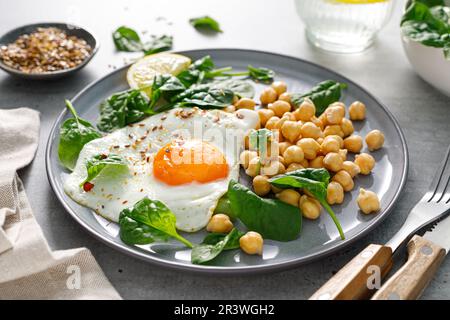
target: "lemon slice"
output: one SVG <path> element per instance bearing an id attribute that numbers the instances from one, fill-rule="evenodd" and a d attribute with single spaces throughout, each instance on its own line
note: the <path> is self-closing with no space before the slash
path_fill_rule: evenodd
<path id="1" fill-rule="evenodd" d="M 155 77 L 155 76 L 168 73 L 176 76 L 181 72 L 187 69 L 191 63 L 191 60 L 187 57 L 182 55 L 170 53 L 158 53 L 141 58 L 128 69 L 127 76 L 127 80 L 129 85 L 132 89 L 145 88 L 141 91 L 150 96 L 151 92 L 151 86 Z"/>

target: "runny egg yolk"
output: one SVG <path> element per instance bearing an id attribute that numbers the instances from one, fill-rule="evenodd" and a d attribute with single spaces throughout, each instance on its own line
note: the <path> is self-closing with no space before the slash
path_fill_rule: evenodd
<path id="1" fill-rule="evenodd" d="M 206 142 L 199 140 L 192 140 L 184 141 L 180 140 L 169 143 L 159 150 L 154 159 L 153 166 L 154 177 L 170 185 L 180 185 L 194 182 L 205 183 L 225 178 L 228 176 L 228 165 L 222 152 L 216 147 Z"/>

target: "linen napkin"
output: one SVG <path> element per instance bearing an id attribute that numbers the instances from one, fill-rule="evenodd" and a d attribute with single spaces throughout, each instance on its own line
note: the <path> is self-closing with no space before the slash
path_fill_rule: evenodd
<path id="1" fill-rule="evenodd" d="M 89 250 L 85 248 L 80 248 L 67 250 L 51 251 L 43 234 L 32 213 L 22 182 L 15 171 L 28 165 L 34 157 L 37 148 L 40 122 L 38 112 L 27 108 L 18 109 L 0 110 L 0 299 L 121 299 L 104 274 Z"/>

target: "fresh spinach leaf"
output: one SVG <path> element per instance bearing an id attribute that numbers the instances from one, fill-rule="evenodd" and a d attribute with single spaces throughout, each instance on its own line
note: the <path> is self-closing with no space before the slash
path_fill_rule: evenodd
<path id="1" fill-rule="evenodd" d="M 122 241 L 127 244 L 132 245 L 136 244 L 141 245 L 147 244 L 155 242 L 166 242 L 170 238 L 167 234 L 160 231 L 152 227 L 145 224 L 139 222 L 131 218 L 122 212 L 119 217 L 119 223 L 120 229 L 119 234 Z"/>
<path id="2" fill-rule="evenodd" d="M 197 60 L 192 63 L 187 70 L 182 71 L 177 77 L 185 86 L 187 89 L 194 84 L 198 84 L 202 82 L 205 78 L 205 74 L 210 71 L 214 69 L 214 63 L 211 57 L 208 55 Z"/>
<path id="3" fill-rule="evenodd" d="M 168 102 L 174 96 L 186 90 L 186 88 L 180 80 L 176 77 L 172 75 L 168 74 L 164 74 L 156 76 L 153 82 L 152 87 L 152 92 L 151 97 L 150 108 L 153 108 L 159 100 L 161 96 Z"/>
<path id="4" fill-rule="evenodd" d="M 243 185 L 231 179 L 229 184 L 227 193 L 233 213 L 248 229 L 260 233 L 265 238 L 280 241 L 290 241 L 296 239 L 301 231 L 302 221 L 302 215 L 299 208 L 288 204 L 277 199 L 262 198 Z"/>
<path id="5" fill-rule="evenodd" d="M 228 240 L 223 249 L 224 250 L 231 250 L 240 248 L 240 245 L 239 240 L 244 234 L 244 233 L 236 229 L 234 230 L 237 230 L 235 235 L 229 239 Z M 204 239 L 202 243 L 203 244 L 210 245 L 214 245 L 223 240 L 227 235 L 228 234 L 218 233 L 208 233 L 206 237 Z"/>
<path id="6" fill-rule="evenodd" d="M 339 100 L 341 96 L 341 90 L 346 88 L 348 86 L 346 84 L 337 82 L 332 80 L 327 80 L 322 82 L 321 82 L 315 86 L 309 91 L 303 94 L 297 93 L 291 95 L 291 102 L 297 107 L 303 102 L 305 98 L 309 98 L 314 104 L 316 108 L 316 117 L 323 113 L 330 104 Z"/>
<path id="7" fill-rule="evenodd" d="M 192 26 L 199 30 L 204 30 L 216 32 L 223 32 L 220 27 L 219 23 L 214 19 L 209 16 L 201 16 L 203 17 L 191 18 L 189 21 Z"/>
<path id="8" fill-rule="evenodd" d="M 271 82 L 275 76 L 275 72 L 274 71 L 267 68 L 261 67 L 257 68 L 250 65 L 248 67 L 248 73 L 251 78 L 256 81 L 263 82 Z"/>
<path id="9" fill-rule="evenodd" d="M 193 244 L 178 234 L 176 230 L 176 217 L 163 203 L 157 200 L 152 200 L 146 197 L 139 201 L 131 208 L 127 208 L 122 211 L 121 214 L 130 218 L 142 224 L 146 225 L 159 231 L 181 242 L 191 249 Z"/>
<path id="10" fill-rule="evenodd" d="M 165 51 L 171 50 L 173 45 L 173 36 L 163 35 L 159 37 L 157 37 L 151 41 L 143 45 L 143 50 L 145 55 L 148 55 L 157 53 Z"/>
<path id="11" fill-rule="evenodd" d="M 216 207 L 214 211 L 214 214 L 222 213 L 227 215 L 229 216 L 231 220 L 234 220 L 238 218 L 234 215 L 234 214 L 231 208 L 230 200 L 229 199 L 227 193 L 225 193 L 219 200 Z"/>
<path id="12" fill-rule="evenodd" d="M 208 262 L 216 258 L 219 254 L 225 250 L 235 247 L 237 242 L 239 245 L 239 239 L 242 235 L 238 230 L 234 228 L 231 232 L 222 239 L 214 244 L 202 244 L 194 246 L 191 253 L 191 262 L 194 264 L 203 264 Z M 209 242 L 212 239 L 208 239 Z"/>
<path id="13" fill-rule="evenodd" d="M 60 139 L 58 149 L 59 160 L 63 166 L 71 170 L 74 168 L 80 152 L 85 144 L 92 140 L 99 138 L 102 136 L 89 122 L 81 118 L 80 119 L 70 101 L 66 100 L 65 102 L 68 109 L 74 117 L 66 120 L 62 125 L 60 129 Z"/>
<path id="14" fill-rule="evenodd" d="M 248 81 L 239 79 L 228 79 L 224 80 L 221 80 L 212 82 L 211 85 L 216 88 L 219 89 L 227 89 L 231 91 L 237 96 L 240 98 L 248 98 L 252 99 L 253 98 L 255 94 L 255 90 L 253 85 Z"/>
<path id="15" fill-rule="evenodd" d="M 113 40 L 117 50 L 121 51 L 132 52 L 141 51 L 143 48 L 140 38 L 136 31 L 132 29 L 125 26 L 118 27 L 113 33 Z"/>
<path id="16" fill-rule="evenodd" d="M 330 176 L 326 169 L 300 169 L 288 173 L 271 178 L 269 181 L 273 186 L 280 188 L 301 188 L 308 191 L 317 199 L 330 215 L 336 226 L 339 232 L 341 239 L 345 239 L 345 237 L 338 219 L 326 200 L 327 192 L 327 187 L 329 182 Z"/>
<path id="17" fill-rule="evenodd" d="M 206 109 L 223 108 L 228 106 L 233 103 L 234 93 L 227 89 L 219 89 L 215 88 L 210 85 L 204 84 L 206 85 L 201 85 L 190 88 L 172 98 L 172 103 L 175 103 L 176 106 L 181 107 L 197 106 L 202 109 Z"/>
<path id="18" fill-rule="evenodd" d="M 127 125 L 141 120 L 147 116 L 153 114 L 149 107 L 149 103 L 146 97 L 142 94 L 140 90 L 133 89 L 114 94 L 100 104 L 100 116 L 97 122 L 97 126 L 101 131 L 108 132 L 124 127 Z"/>
<path id="19" fill-rule="evenodd" d="M 121 156 L 114 154 L 98 154 L 87 160 L 85 164 L 87 172 L 87 176 L 80 186 L 83 186 L 86 182 L 90 182 L 95 179 L 98 175 L 106 173 L 114 175 L 120 174 L 128 170 L 128 166 L 125 160 Z"/>

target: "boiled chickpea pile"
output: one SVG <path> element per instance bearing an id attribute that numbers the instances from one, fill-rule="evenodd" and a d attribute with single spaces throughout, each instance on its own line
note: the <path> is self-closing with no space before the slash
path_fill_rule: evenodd
<path id="1" fill-rule="evenodd" d="M 310 99 L 305 99 L 298 108 L 294 109 L 285 83 L 281 81 L 276 81 L 271 86 L 264 89 L 260 96 L 261 107 L 257 109 L 260 120 L 259 128 L 266 128 L 270 130 L 278 130 L 278 134 L 271 138 L 266 150 L 273 150 L 269 153 L 270 159 L 263 159 L 258 152 L 246 149 L 240 156 L 241 163 L 247 174 L 253 178 L 253 191 L 260 196 L 266 196 L 272 192 L 280 200 L 300 208 L 305 218 L 310 219 L 317 219 L 320 215 L 321 207 L 318 201 L 308 193 L 297 189 L 279 189 L 270 185 L 269 178 L 284 173 L 304 168 L 325 168 L 331 173 L 332 177 L 327 189 L 327 201 L 330 205 L 343 203 L 345 192 L 351 191 L 354 187 L 354 180 L 359 174 L 366 175 L 370 174 L 375 165 L 375 159 L 369 153 L 361 153 L 365 143 L 370 152 L 380 149 L 384 143 L 384 134 L 379 130 L 373 130 L 364 137 L 354 133 L 353 121 L 363 121 L 366 117 L 366 106 L 361 102 L 355 101 L 348 108 L 348 118 L 345 104 L 341 102 L 332 103 L 319 117 L 315 117 L 316 109 L 314 104 Z M 357 199 L 357 203 L 362 213 L 367 214 L 375 212 L 380 209 L 379 199 L 375 193 L 361 188 Z M 243 97 L 234 104 L 235 109 L 255 109 L 257 105 L 256 101 Z M 347 160 L 348 152 L 355 155 L 354 161 Z M 271 153 L 274 149 L 274 144 L 279 156 L 274 158 Z"/>

